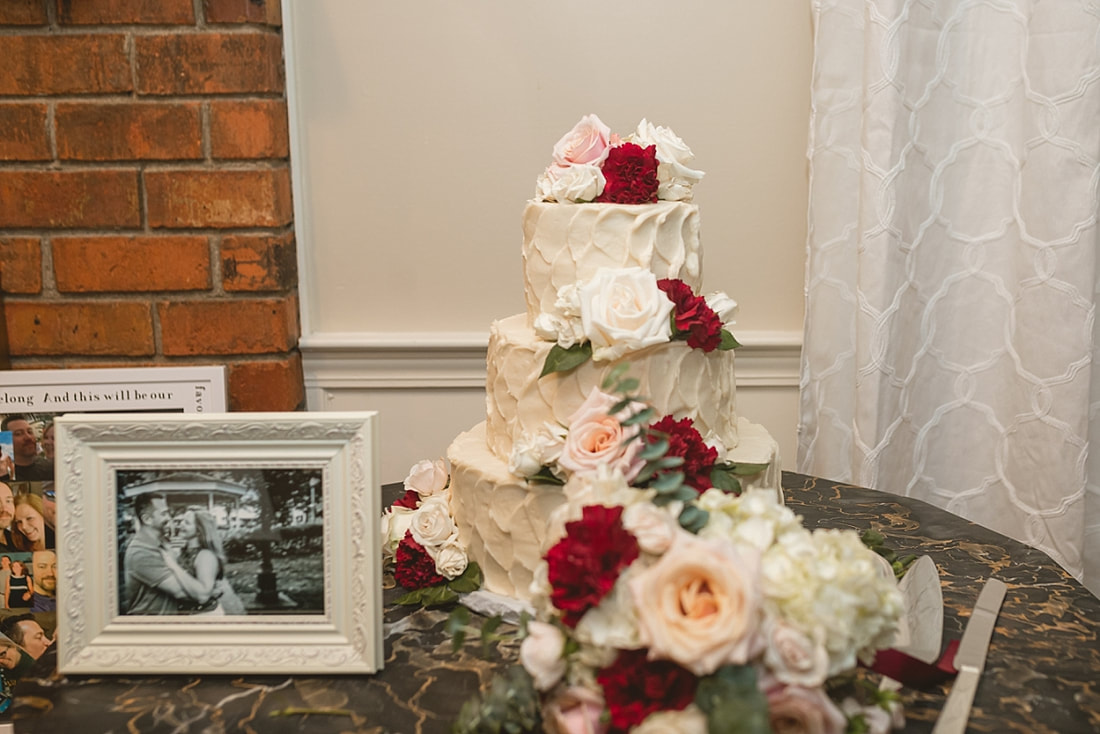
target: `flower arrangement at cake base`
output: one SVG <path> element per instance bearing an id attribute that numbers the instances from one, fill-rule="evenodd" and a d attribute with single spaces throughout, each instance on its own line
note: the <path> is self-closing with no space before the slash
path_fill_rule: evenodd
<path id="1" fill-rule="evenodd" d="M 445 460 L 422 460 L 412 467 L 404 482 L 405 494 L 383 513 L 381 524 L 384 563 L 392 563 L 395 581 L 408 592 L 396 601 L 400 604 L 435 606 L 456 601 L 460 594 L 477 590 L 481 584 L 481 573 L 476 563 L 470 562 L 464 548 L 459 541 L 458 532 L 450 507 L 449 474 Z"/>
<path id="2" fill-rule="evenodd" d="M 833 701 L 830 686 L 890 643 L 903 605 L 892 570 L 851 531 L 805 529 L 797 516 L 764 492 L 750 491 L 738 496 L 711 488 L 688 503 L 707 517 L 697 532 L 689 532 L 678 520 L 683 507 L 653 505 L 654 490 L 631 490 L 616 469 L 571 477 L 582 502 L 569 502 L 561 536 L 548 550 L 535 582 L 537 619 L 528 622 L 519 653 L 523 671 L 531 680 L 527 702 L 516 697 L 525 687 L 511 686 L 511 708 L 488 697 L 468 703 L 454 731 L 509 731 L 493 723 L 494 716 L 538 717 L 546 732 L 819 732 L 826 734 L 887 731 L 900 714 L 892 693 L 870 693 L 868 701 Z"/>

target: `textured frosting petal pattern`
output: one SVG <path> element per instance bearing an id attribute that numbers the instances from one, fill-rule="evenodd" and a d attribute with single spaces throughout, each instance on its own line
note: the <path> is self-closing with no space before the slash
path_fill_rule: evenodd
<path id="1" fill-rule="evenodd" d="M 705 353 L 689 347 L 685 342 L 670 342 L 638 351 L 612 362 L 588 362 L 567 373 L 557 373 L 539 378 L 545 358 L 554 343 L 542 340 L 524 323 L 523 315 L 516 315 L 492 324 L 487 359 L 487 433 L 489 445 L 498 458 L 506 462 L 511 455 L 513 443 L 522 436 L 538 434 L 545 421 L 565 425 L 568 419 L 580 406 L 592 388 L 600 386 L 608 372 L 618 363 L 630 363 L 628 375 L 641 381 L 638 394 L 648 399 L 661 415 L 672 415 L 678 419 L 690 416 L 703 437 L 716 436 L 729 449 L 738 445 L 734 360 L 734 351 Z"/>
<path id="2" fill-rule="evenodd" d="M 506 465 L 491 454 L 486 445 L 484 422 L 459 435 L 448 449 L 448 459 L 451 465 L 451 500 L 453 513 L 468 554 L 482 568 L 484 588 L 492 592 L 525 600 L 530 598 L 529 589 L 535 569 L 541 559 L 552 512 L 566 500 L 559 486 L 532 486 L 509 472 Z"/>
<path id="3" fill-rule="evenodd" d="M 636 205 L 601 204 L 597 205 L 568 205 L 532 201 L 527 204 L 523 219 L 523 248 L 524 286 L 529 326 L 541 313 L 558 314 L 555 304 L 559 288 L 590 279 L 600 267 L 642 267 L 650 270 L 659 278 L 679 278 L 696 290 L 701 286 L 701 246 L 699 236 L 699 215 L 696 205 L 676 202 Z"/>
<path id="4" fill-rule="evenodd" d="M 553 512 L 566 501 L 560 486 L 530 485 L 509 472 L 505 463 L 491 454 L 486 445 L 485 422 L 457 437 L 448 450 L 451 472 L 452 510 L 468 555 L 482 567 L 484 588 L 495 593 L 526 600 L 530 599 L 530 586 L 536 568 L 545 552 Z M 742 445 L 727 453 L 726 459 L 737 462 L 770 464 L 762 474 L 742 479 L 744 489 L 765 489 L 776 493 L 778 500 L 782 501 L 778 444 L 762 426 L 740 419 Z"/>

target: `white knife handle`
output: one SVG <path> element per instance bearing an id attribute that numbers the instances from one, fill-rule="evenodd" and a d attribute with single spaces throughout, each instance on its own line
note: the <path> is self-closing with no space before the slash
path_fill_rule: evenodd
<path id="1" fill-rule="evenodd" d="M 931 734 L 961 734 L 965 732 L 972 704 L 981 674 L 978 668 L 970 666 L 964 666 L 958 673 L 948 697 Z"/>

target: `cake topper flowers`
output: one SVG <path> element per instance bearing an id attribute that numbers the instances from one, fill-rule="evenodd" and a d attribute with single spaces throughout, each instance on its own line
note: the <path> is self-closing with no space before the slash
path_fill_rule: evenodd
<path id="1" fill-rule="evenodd" d="M 635 204 L 654 203 L 658 201 L 691 201 L 693 187 L 705 174 L 686 165 L 695 158 L 690 148 L 670 128 L 654 125 L 643 118 L 634 132 L 624 139 L 615 134 L 593 113 L 584 117 L 554 145 L 552 163 L 537 180 L 536 199 L 564 203 L 602 203 Z"/>

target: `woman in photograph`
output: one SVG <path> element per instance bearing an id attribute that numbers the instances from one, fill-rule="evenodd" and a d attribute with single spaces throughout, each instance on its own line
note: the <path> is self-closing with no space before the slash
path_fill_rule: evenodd
<path id="1" fill-rule="evenodd" d="M 33 494 L 22 494 L 15 497 L 14 503 L 13 542 L 19 550 L 30 551 L 54 549 L 55 545 L 54 529 L 45 521 L 46 514 L 42 498 Z"/>
<path id="2" fill-rule="evenodd" d="M 54 424 L 51 420 L 45 427 L 42 434 L 41 444 L 44 456 L 52 463 L 55 457 L 55 429 Z"/>
<path id="3" fill-rule="evenodd" d="M 204 605 L 213 597 L 219 601 L 214 609 L 197 613 L 210 615 L 245 614 L 244 607 L 225 577 L 226 557 L 215 520 L 210 513 L 200 510 L 187 510 L 179 519 L 178 531 L 185 544 L 177 561 L 170 551 L 165 551 L 165 560 L 170 570 L 175 574 L 184 590 L 197 604 Z"/>
<path id="4" fill-rule="evenodd" d="M 21 561 L 16 560 L 11 563 L 11 571 L 5 586 L 5 598 L 8 609 L 30 607 L 34 589 L 32 579 L 27 573 L 25 564 Z"/>

